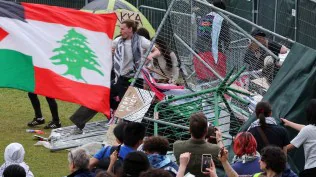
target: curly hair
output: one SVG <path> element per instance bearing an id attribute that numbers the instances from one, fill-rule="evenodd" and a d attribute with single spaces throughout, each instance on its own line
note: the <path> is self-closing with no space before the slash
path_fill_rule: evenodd
<path id="1" fill-rule="evenodd" d="M 240 132 L 236 137 L 234 141 L 233 148 L 233 150 L 237 157 L 240 157 L 246 154 L 247 155 L 255 155 L 256 153 L 257 144 L 256 140 L 253 135 L 249 132 Z"/>
<path id="2" fill-rule="evenodd" d="M 163 137 L 159 136 L 152 136 L 145 139 L 145 140 L 143 144 L 143 150 L 147 152 L 152 153 L 156 152 L 160 154 L 161 155 L 166 155 L 169 147 L 169 143 L 167 139 Z"/>
<path id="3" fill-rule="evenodd" d="M 268 146 L 264 148 L 263 148 L 261 152 L 261 161 L 265 163 L 266 163 L 266 169 L 269 169 L 279 174 L 285 170 L 286 166 L 286 156 L 282 149 L 280 147 L 272 146 Z"/>
<path id="4" fill-rule="evenodd" d="M 139 177 L 172 177 L 172 175 L 168 172 L 162 169 L 149 169 L 148 171 L 144 172 L 141 173 Z"/>

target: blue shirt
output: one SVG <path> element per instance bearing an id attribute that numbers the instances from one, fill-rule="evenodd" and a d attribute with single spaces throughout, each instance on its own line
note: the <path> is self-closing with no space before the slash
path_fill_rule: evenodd
<path id="1" fill-rule="evenodd" d="M 107 146 L 105 147 L 104 147 L 98 152 L 94 155 L 94 159 L 95 158 L 99 160 L 101 160 L 101 159 L 106 157 L 110 157 L 111 153 L 110 155 L 111 147 L 113 146 Z M 122 158 L 123 159 L 125 159 L 126 155 L 131 152 L 136 151 L 133 148 L 128 146 L 122 145 L 120 149 L 119 154 L 118 156 Z"/>

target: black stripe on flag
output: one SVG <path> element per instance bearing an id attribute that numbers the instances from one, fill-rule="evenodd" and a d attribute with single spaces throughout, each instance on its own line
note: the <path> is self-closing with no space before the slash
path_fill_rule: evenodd
<path id="1" fill-rule="evenodd" d="M 26 22 L 25 19 L 24 7 L 21 5 L 14 2 L 8 1 L 0 0 L 0 17 L 5 17 L 13 19 L 17 19 Z"/>

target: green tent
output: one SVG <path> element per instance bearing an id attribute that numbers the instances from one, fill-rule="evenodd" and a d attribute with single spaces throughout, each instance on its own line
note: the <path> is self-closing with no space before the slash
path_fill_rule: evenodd
<path id="1" fill-rule="evenodd" d="M 127 19 L 132 19 L 139 22 L 140 26 L 144 27 L 145 28 L 149 31 L 151 37 L 153 37 L 155 33 L 155 31 L 152 26 L 143 14 L 135 7 L 128 2 L 123 0 L 96 0 L 91 2 L 82 8 L 81 10 L 98 14 L 109 13 L 115 12 L 117 16 L 117 20 L 115 32 L 114 36 L 115 38 L 118 34 L 119 36 L 120 29 L 119 29 L 121 22 Z"/>

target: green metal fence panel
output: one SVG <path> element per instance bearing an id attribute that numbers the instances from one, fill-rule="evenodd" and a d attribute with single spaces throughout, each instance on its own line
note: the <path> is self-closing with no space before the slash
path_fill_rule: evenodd
<path id="1" fill-rule="evenodd" d="M 312 48 L 316 49 L 316 42 L 315 44 L 316 38 L 316 3 L 315 1 L 307 0 L 300 0 L 298 4 L 298 24 L 297 41 L 303 44 Z"/>
<path id="2" fill-rule="evenodd" d="M 229 0 L 227 2 L 227 11 L 228 11 L 235 14 L 240 16 L 248 20 L 253 21 L 254 21 L 253 10 L 253 2 L 251 1 L 230 0 Z M 252 26 L 244 22 L 238 21 L 236 21 L 237 24 L 247 31 L 251 31 Z"/>

